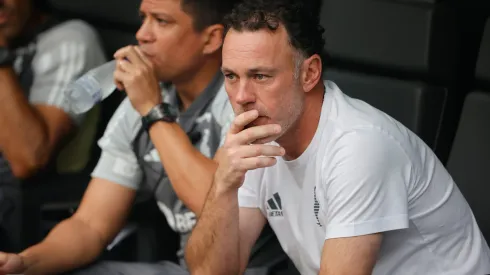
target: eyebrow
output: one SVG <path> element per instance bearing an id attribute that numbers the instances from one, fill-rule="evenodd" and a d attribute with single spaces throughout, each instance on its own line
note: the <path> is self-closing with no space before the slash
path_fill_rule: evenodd
<path id="1" fill-rule="evenodd" d="M 147 12 L 140 10 L 139 13 L 140 16 L 146 16 L 146 14 L 150 14 L 151 16 L 156 18 L 163 17 L 166 19 L 171 20 L 173 20 L 173 17 L 163 12 Z"/>
<path id="2" fill-rule="evenodd" d="M 247 75 L 253 75 L 259 73 L 263 73 L 272 74 L 276 72 L 277 70 L 272 68 L 262 67 L 254 67 L 256 68 L 251 68 L 247 70 Z M 228 68 L 224 67 L 222 67 L 221 70 L 224 73 L 234 73 L 235 75 L 234 71 Z"/>

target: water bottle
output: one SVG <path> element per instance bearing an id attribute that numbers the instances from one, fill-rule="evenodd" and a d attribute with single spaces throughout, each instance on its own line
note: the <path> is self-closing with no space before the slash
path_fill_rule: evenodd
<path id="1" fill-rule="evenodd" d="M 111 61 L 106 63 L 89 71 L 78 79 L 70 84 L 66 92 L 66 98 L 69 103 L 70 111 L 75 114 L 85 113 L 92 108 L 92 107 L 106 98 L 115 91 L 116 86 L 112 77 L 116 67 L 116 60 Z"/>

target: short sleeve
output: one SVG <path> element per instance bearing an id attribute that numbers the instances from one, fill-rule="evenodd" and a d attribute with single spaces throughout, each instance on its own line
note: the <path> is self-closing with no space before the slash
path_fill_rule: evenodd
<path id="1" fill-rule="evenodd" d="M 34 74 L 33 81 L 29 94 L 29 101 L 33 104 L 43 104 L 58 107 L 71 115 L 75 122 L 79 123 L 81 119 L 80 115 L 71 114 L 67 105 L 64 95 L 67 85 L 78 78 L 90 69 L 99 65 L 105 62 L 103 51 L 95 32 L 90 26 L 79 20 L 63 23 L 50 29 L 39 36 L 37 46 L 36 54 L 32 62 L 33 74 Z"/>
<path id="2" fill-rule="evenodd" d="M 100 178 L 114 182 L 132 189 L 139 189 L 141 184 L 142 176 L 142 171 L 132 147 L 132 142 L 141 127 L 141 123 L 138 115 L 131 105 L 130 101 L 126 98 L 120 105 L 110 121 L 103 136 L 98 143 L 102 151 L 99 161 L 92 174 L 92 177 Z"/>
<path id="3" fill-rule="evenodd" d="M 336 142 L 336 148 L 330 158 L 325 158 L 323 164 L 324 182 L 323 189 L 326 205 L 324 212 L 326 224 L 326 239 L 357 236 L 407 228 L 409 224 L 408 217 L 408 200 L 407 191 L 411 177 L 411 164 L 405 152 L 394 138 L 376 130 L 369 129 L 347 133 Z"/>
<path id="4" fill-rule="evenodd" d="M 257 169 L 255 170 L 249 171 L 246 173 L 243 185 L 239 188 L 238 193 L 238 199 L 239 207 L 250 208 L 260 208 L 260 188 L 263 175 L 264 169 Z"/>

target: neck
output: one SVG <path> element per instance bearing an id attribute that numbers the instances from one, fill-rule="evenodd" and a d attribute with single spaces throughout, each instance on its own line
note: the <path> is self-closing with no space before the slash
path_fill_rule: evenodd
<path id="1" fill-rule="evenodd" d="M 306 94 L 305 104 L 303 107 L 303 111 L 299 118 L 286 133 L 276 141 L 285 149 L 286 153 L 284 157 L 287 160 L 292 160 L 296 159 L 303 154 L 313 139 L 319 124 L 323 104 L 324 90 L 323 81 L 320 81 L 315 87 L 314 89 Z"/>
<path id="2" fill-rule="evenodd" d="M 179 81 L 172 83 L 175 85 L 177 93 L 182 103 L 182 109 L 186 110 L 198 96 L 202 93 L 212 80 L 220 69 L 221 63 L 220 52 L 219 55 L 212 56 L 202 63 L 194 72 L 191 76 Z"/>

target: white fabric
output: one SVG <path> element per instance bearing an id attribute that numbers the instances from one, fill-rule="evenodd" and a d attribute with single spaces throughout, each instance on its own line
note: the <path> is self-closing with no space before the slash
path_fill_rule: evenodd
<path id="1" fill-rule="evenodd" d="M 447 275 L 490 274 L 490 251 L 477 225 L 469 206 L 446 170 L 431 150 L 412 132 L 389 116 L 362 101 L 351 98 L 342 93 L 334 83 L 325 81 L 326 92 L 319 126 L 312 141 L 305 152 L 297 160 L 287 161 L 280 158 L 274 167 L 247 172 L 244 185 L 239 189 L 239 203 L 241 207 L 260 208 L 278 237 L 283 248 L 293 261 L 301 274 L 318 274 L 325 239 L 357 236 L 382 232 L 384 237 L 379 256 L 373 274 L 378 275 L 416 274 Z"/>

